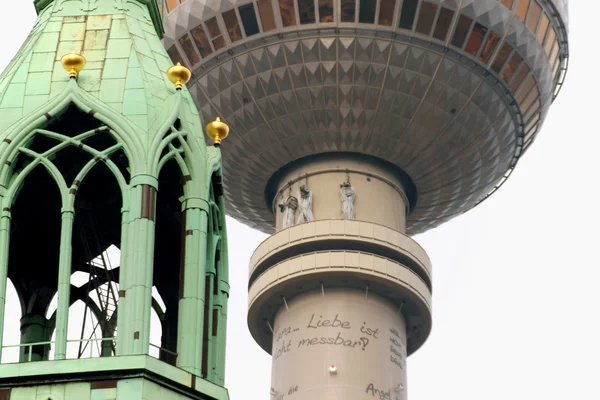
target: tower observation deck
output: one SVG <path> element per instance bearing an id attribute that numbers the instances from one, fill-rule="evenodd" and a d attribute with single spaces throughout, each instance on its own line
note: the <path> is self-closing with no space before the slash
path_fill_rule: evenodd
<path id="1" fill-rule="evenodd" d="M 273 235 L 260 245 L 250 261 L 248 326 L 256 342 L 273 356 L 271 398 L 295 396 L 299 399 L 360 399 L 367 393 L 393 399 L 407 399 L 406 358 L 424 343 L 431 329 L 431 266 L 427 255 L 409 235 L 424 232 L 475 207 L 506 181 L 520 158 L 535 139 L 564 80 L 569 59 L 567 0 L 236 0 L 213 2 L 202 0 L 167 0 L 164 6 L 165 47 L 172 59 L 190 67 L 194 73 L 188 87 L 206 122 L 218 115 L 231 126 L 231 134 L 223 149 L 224 192 L 229 214 L 243 223 Z"/>

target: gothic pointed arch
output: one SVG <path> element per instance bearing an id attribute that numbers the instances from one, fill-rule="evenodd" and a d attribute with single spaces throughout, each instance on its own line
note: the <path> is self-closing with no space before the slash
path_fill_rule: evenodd
<path id="1" fill-rule="evenodd" d="M 71 80 L 64 92 L 15 124 L 5 133 L 0 150 L 0 186 L 7 188 L 1 199 L 4 212 L 12 213 L 11 246 L 12 259 L 8 261 L 8 274 L 11 275 L 11 265 L 18 263 L 19 251 L 23 250 L 23 257 L 33 257 L 37 254 L 45 254 L 45 258 L 54 261 L 54 268 L 41 268 L 52 276 L 45 276 L 44 283 L 34 287 L 30 278 L 17 283 L 20 293 L 24 293 L 24 315 L 38 316 L 45 322 L 44 333 L 36 334 L 34 341 L 48 340 L 50 325 L 56 324 L 56 319 L 49 320 L 45 318 L 46 311 L 53 296 L 60 287 L 60 270 L 71 269 L 71 261 L 78 265 L 84 264 L 89 268 L 90 280 L 99 278 L 110 281 L 103 288 L 95 287 L 101 311 L 94 310 L 99 306 L 89 299 L 90 291 L 86 292 L 85 310 L 102 322 L 102 331 L 112 336 L 115 330 L 118 289 L 107 266 L 98 267 L 98 260 L 110 245 L 120 245 L 121 211 L 127 209 L 130 174 L 132 167 L 130 160 L 136 157 L 131 149 L 133 141 L 124 133 L 126 129 L 134 130 L 122 117 L 99 104 Z M 21 222 L 21 204 L 17 199 L 36 191 L 33 197 L 47 200 L 43 203 L 46 208 L 53 204 L 53 212 L 44 211 L 37 219 L 39 226 L 27 228 L 29 232 L 38 233 L 53 229 L 52 233 L 36 242 L 49 245 L 47 251 L 30 252 L 19 237 Z M 68 324 L 64 310 L 60 322 L 59 341 L 65 343 Z M 36 215 L 34 211 L 45 207 L 29 207 L 26 215 Z M 38 357 L 48 357 L 47 346 L 43 346 Z M 53 187 L 58 196 L 51 197 L 49 186 Z M 27 261 L 27 265 L 39 266 L 44 263 Z M 36 183 L 31 188 L 24 183 L 30 180 Z M 72 243 L 63 242 L 63 238 L 71 238 Z M 68 296 L 68 291 L 58 296 Z M 69 232 L 67 237 L 60 232 Z M 59 237 L 61 243 L 54 243 Z"/>

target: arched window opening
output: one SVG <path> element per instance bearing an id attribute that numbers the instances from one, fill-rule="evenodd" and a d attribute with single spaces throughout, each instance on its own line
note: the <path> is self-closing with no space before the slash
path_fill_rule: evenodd
<path id="1" fill-rule="evenodd" d="M 4 327 L 2 342 L 2 363 L 14 363 L 19 361 L 19 352 L 20 332 L 18 328 L 20 325 L 20 320 L 22 316 L 22 307 L 20 297 L 15 287 L 10 279 L 8 279 L 7 284 L 6 298 L 5 302 Z"/>
<path id="2" fill-rule="evenodd" d="M 150 330 L 150 355 L 159 359 L 166 357 L 167 351 L 165 348 L 161 348 L 163 341 L 163 327 L 165 320 L 166 306 L 156 286 L 152 286 L 152 309 Z M 176 354 L 171 355 L 176 357 Z"/>
<path id="3" fill-rule="evenodd" d="M 46 313 L 46 318 L 49 320 L 53 318 L 58 306 L 58 295 L 59 294 L 55 293 L 52 298 L 47 308 Z"/>
<path id="4" fill-rule="evenodd" d="M 24 145 L 29 149 L 39 154 L 43 154 L 56 146 L 61 143 L 58 139 L 38 134 L 33 137 L 28 144 Z"/>
<path id="5" fill-rule="evenodd" d="M 177 358 L 177 338 L 179 301 L 183 295 L 183 287 L 182 282 L 185 278 L 183 269 L 185 228 L 185 216 L 181 210 L 181 199 L 183 195 L 183 176 L 176 161 L 172 159 L 165 164 L 160 172 L 156 209 L 156 234 L 154 260 L 154 271 L 153 282 L 165 306 L 164 314 L 162 318 L 160 342 L 151 342 L 152 347 L 160 346 L 159 357 L 162 361 L 175 365 Z"/>
<path id="6" fill-rule="evenodd" d="M 150 341 L 151 345 L 150 347 L 149 354 L 153 357 L 160 359 L 161 355 L 161 348 L 156 345 L 157 343 L 161 343 L 162 339 L 162 322 L 154 306 L 152 309 L 150 325 Z"/>
<path id="7" fill-rule="evenodd" d="M 99 129 L 96 133 L 82 140 L 85 145 L 90 147 L 98 151 L 103 151 L 117 144 L 117 142 L 110 134 L 108 130 L 102 130 L 101 132 Z M 84 132 L 83 130 L 79 133 Z"/>
<path id="8" fill-rule="evenodd" d="M 95 313 L 97 309 L 92 312 L 85 312 L 89 307 L 81 298 L 72 304 L 69 309 L 69 326 L 67 336 L 67 350 L 66 359 L 73 359 L 99 357 L 102 353 L 103 349 L 102 344 L 102 329 L 99 321 Z M 86 338 L 91 338 L 91 340 L 82 341 L 80 340 L 82 332 L 79 328 L 82 326 L 86 327 L 82 334 Z M 53 330 L 51 341 L 55 343 L 56 337 L 56 331 Z M 54 358 L 54 347 L 50 351 L 50 359 Z"/>
<path id="9" fill-rule="evenodd" d="M 96 129 L 100 129 L 103 125 L 101 121 L 95 118 L 91 115 L 82 111 L 74 105 L 70 105 L 65 111 L 51 120 L 50 121 L 46 129 L 56 132 L 69 137 L 74 137 L 82 133 Z"/>
<path id="10" fill-rule="evenodd" d="M 70 298 L 79 297 L 84 307 L 77 319 L 69 319 L 69 335 L 77 330 L 78 334 L 76 338 L 69 337 L 69 340 L 78 340 L 76 357 L 93 356 L 110 356 L 115 354 L 115 341 L 119 292 L 118 280 L 120 251 L 116 245 L 120 244 L 122 195 L 120 188 L 113 174 L 104 163 L 98 161 L 79 185 L 75 195 L 75 215 L 72 240 L 72 292 L 78 292 L 79 296 L 72 295 Z M 73 353 L 73 342 L 69 342 L 68 351 L 70 357 Z M 80 276 L 75 285 L 74 276 Z"/>
<path id="11" fill-rule="evenodd" d="M 103 335 L 100 321 L 89 305 L 90 304 L 78 299 L 69 309 L 69 321 L 75 323 L 70 323 L 67 337 L 68 341 L 67 346 L 67 359 L 73 359 L 99 357 L 102 353 L 103 349 L 102 342 Z M 83 335 L 84 341 L 81 340 Z"/>
<path id="12" fill-rule="evenodd" d="M 48 360 L 50 346 L 50 325 L 46 313 L 52 299 L 57 290 L 61 224 L 61 197 L 56 183 L 44 166 L 38 165 L 26 176 L 11 208 L 10 243 L 8 266 L 8 275 L 20 296 L 22 304 L 22 313 L 19 324 L 13 326 L 20 327 L 20 343 L 19 358 L 20 362 Z M 12 329 L 10 325 L 5 326 L 5 332 Z M 28 160 L 28 157 L 21 157 L 20 160 Z"/>
<path id="13" fill-rule="evenodd" d="M 108 157 L 116 166 L 119 170 L 123 176 L 125 181 L 129 184 L 130 178 L 130 169 L 128 159 L 123 149 L 114 152 Z"/>

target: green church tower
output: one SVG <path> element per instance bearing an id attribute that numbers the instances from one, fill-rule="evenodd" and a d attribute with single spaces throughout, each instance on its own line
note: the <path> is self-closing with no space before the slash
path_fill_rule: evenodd
<path id="1" fill-rule="evenodd" d="M 2 354 L 17 350 L 19 359 L 2 361 L 0 368 L 0 400 L 201 399 L 229 399 L 224 383 L 228 282 L 227 249 L 220 149 L 205 145 L 203 126 L 194 103 L 184 85 L 190 77 L 189 69 L 174 66 L 162 45 L 161 0 L 35 0 L 38 20 L 20 51 L 0 77 L 0 335 L 7 330 L 20 331 L 20 344 L 4 345 Z M 19 306 L 6 304 L 8 285 L 14 285 L 21 308 L 20 326 L 3 326 L 4 316 Z M 227 126 L 217 121 L 210 126 L 226 134 Z M 159 329 L 160 339 L 150 338 Z"/>

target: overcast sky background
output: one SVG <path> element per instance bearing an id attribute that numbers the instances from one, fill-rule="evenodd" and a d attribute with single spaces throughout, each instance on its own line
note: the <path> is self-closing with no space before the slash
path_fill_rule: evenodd
<path id="1" fill-rule="evenodd" d="M 600 140 L 599 63 L 597 36 L 593 34 L 600 14 L 600 2 L 593 0 L 570 0 L 570 66 L 565 86 L 552 108 L 541 132 L 508 181 L 494 196 L 466 214 L 416 239 L 430 255 L 434 269 L 434 330 L 426 344 L 408 360 L 408 391 L 410 400 L 531 400 L 600 399 L 600 289 L 600 216 L 597 211 L 600 204 Z M 248 332 L 246 322 L 248 261 L 254 249 L 266 236 L 228 218 L 231 291 L 228 324 L 227 385 L 232 399 L 269 400 L 271 358 L 256 345 Z M 3 2 L 3 20 L 0 26 L 1 46 L 0 69 L 4 69 L 25 39 L 36 19 L 31 0 Z M 16 315 L 5 329 L 18 341 L 18 319 Z"/>

